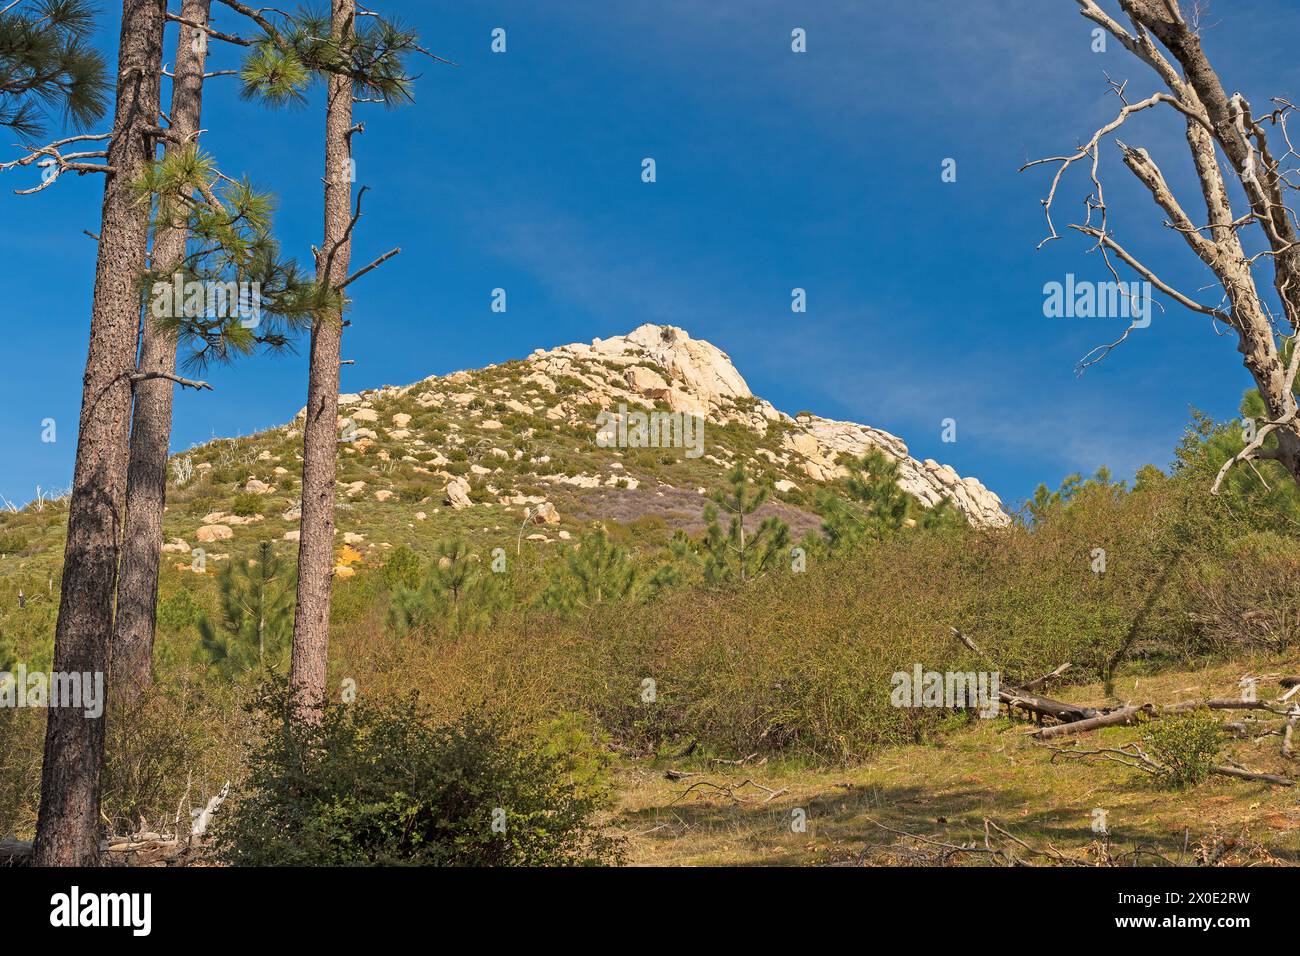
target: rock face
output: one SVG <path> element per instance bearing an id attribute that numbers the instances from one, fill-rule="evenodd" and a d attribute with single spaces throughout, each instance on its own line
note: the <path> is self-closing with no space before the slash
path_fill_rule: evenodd
<path id="1" fill-rule="evenodd" d="M 580 399 L 613 411 L 620 402 L 647 407 L 661 401 L 673 411 L 703 413 L 707 424 L 732 422 L 743 424 L 763 436 L 774 422 L 784 426 L 779 449 L 766 450 L 765 459 L 817 482 L 829 482 L 848 474 L 843 462 L 877 448 L 899 462 L 900 486 L 929 507 L 948 497 L 973 525 L 1001 527 L 1010 523 L 998 496 L 973 477 L 960 477 L 950 466 L 911 457 L 903 440 L 889 433 L 856 423 L 835 421 L 804 413 L 795 419 L 754 395 L 725 352 L 677 327 L 646 324 L 622 336 L 534 351 L 527 362 L 534 369 L 525 380 L 554 394 L 557 377 L 575 378 L 590 388 Z M 547 412 L 547 417 L 558 421 L 569 417 L 571 407 L 562 402 Z M 788 492 L 797 488 L 797 482 L 782 478 L 777 491 Z M 620 370 L 603 376 L 592 372 L 608 365 Z"/>

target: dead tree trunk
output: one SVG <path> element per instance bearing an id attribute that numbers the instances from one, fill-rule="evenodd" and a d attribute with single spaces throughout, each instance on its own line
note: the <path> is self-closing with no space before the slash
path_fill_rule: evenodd
<path id="1" fill-rule="evenodd" d="M 157 594 L 172 417 L 174 383 L 162 377 L 139 381 L 135 387 L 124 529 L 111 668 L 118 699 L 130 699 L 151 682 Z M 168 153 L 191 147 L 199 132 L 207 48 L 207 34 L 181 21 L 172 84 Z M 175 335 L 163 330 L 147 315 L 142 327 L 138 371 L 175 374 L 177 343 Z M 188 235 L 183 209 L 175 222 L 156 226 L 152 255 L 153 272 L 167 276 L 182 266 Z M 184 22 L 207 25 L 211 0 L 184 0 L 180 14 Z"/>
<path id="2" fill-rule="evenodd" d="M 136 202 L 131 189 L 151 161 L 158 114 L 165 4 L 162 0 L 124 0 L 119 46 L 114 135 L 108 149 L 108 170 L 103 199 L 87 365 L 85 372 L 53 662 L 53 671 L 103 673 L 108 669 L 118 557 L 118 543 L 126 483 L 128 433 L 140 307 L 138 281 L 145 268 L 149 221 L 149 205 Z M 34 860 L 39 865 L 90 865 L 97 860 L 100 788 L 104 743 L 104 718 L 87 719 L 79 706 L 61 707 L 49 702 Z"/>
<path id="3" fill-rule="evenodd" d="M 303 436 L 302 501 L 297 585 L 290 682 L 299 701 L 317 707 L 324 700 L 334 559 L 335 493 L 338 433 L 337 417 L 342 323 L 342 307 L 327 309 L 314 319 L 311 337 L 309 381 Z M 315 258 L 318 284 L 338 290 L 348 274 L 351 246 L 351 192 L 352 80 L 347 75 L 328 74 L 325 150 L 324 240 Z M 342 46 L 352 34 L 355 9 L 354 0 L 332 0 L 332 35 Z"/>
<path id="4" fill-rule="evenodd" d="M 1184 18 L 1177 0 L 1119 0 L 1132 28 L 1114 19 L 1093 0 L 1074 0 L 1083 16 L 1102 27 L 1130 53 L 1155 72 L 1168 91 L 1130 102 L 1122 83 L 1111 84 L 1123 105 L 1116 118 L 1100 129 L 1074 154 L 1033 162 L 1060 164 L 1045 203 L 1051 239 L 1059 238 L 1051 219 L 1057 187 L 1068 168 L 1079 161 L 1091 166 L 1095 192 L 1087 199 L 1087 219 L 1070 227 L 1092 238 L 1112 274 L 1118 261 L 1179 304 L 1234 329 L 1243 364 L 1253 378 L 1267 414 L 1243 449 L 1224 464 L 1212 486 L 1215 493 L 1234 464 L 1251 459 L 1273 459 L 1300 482 L 1300 409 L 1294 393 L 1300 349 L 1286 362 L 1275 326 L 1288 325 L 1292 337 L 1300 325 L 1300 240 L 1288 201 L 1295 186 L 1270 145 L 1266 126 L 1271 125 L 1291 156 L 1286 123 L 1297 107 L 1283 98 L 1273 99 L 1274 108 L 1256 118 L 1244 96 L 1228 93 L 1204 51 L 1196 26 Z M 1198 182 L 1204 213 L 1180 202 L 1150 152 L 1117 141 L 1124 162 L 1166 217 L 1165 225 L 1175 231 L 1212 273 L 1221 287 L 1225 307 L 1207 305 L 1177 290 L 1116 240 L 1096 170 L 1101 139 L 1114 134 L 1137 113 L 1165 106 L 1177 111 L 1186 125 L 1186 139 Z M 1272 265 L 1272 285 L 1282 305 L 1284 323 L 1275 321 L 1254 269 Z M 1234 211 L 1227 183 L 1235 179 L 1245 195 L 1248 211 Z M 1093 351 L 1080 365 L 1089 365 L 1126 339 L 1128 331 L 1117 341 Z M 1254 227 L 1261 231 L 1256 243 L 1242 243 L 1241 231 Z M 1251 246 L 1260 242 L 1267 248 L 1256 254 Z M 1271 435 L 1277 444 L 1264 447 Z"/>
<path id="5" fill-rule="evenodd" d="M 1130 705 L 1109 713 L 1038 729 L 1029 735 L 1042 739 L 1048 739 L 1061 736 L 1069 736 L 1107 727 L 1133 724 L 1137 722 L 1141 713 L 1150 712 L 1149 705 Z"/>

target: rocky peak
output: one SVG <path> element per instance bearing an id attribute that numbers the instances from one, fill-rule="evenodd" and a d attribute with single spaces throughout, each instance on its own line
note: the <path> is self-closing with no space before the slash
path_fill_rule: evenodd
<path id="1" fill-rule="evenodd" d="M 617 415 L 621 410 L 662 408 L 703 417 L 704 435 L 696 455 L 718 467 L 730 467 L 740 454 L 770 476 L 778 495 L 798 498 L 813 486 L 847 476 L 846 462 L 878 448 L 899 463 L 899 485 L 929 508 L 947 497 L 974 525 L 1003 526 L 1010 522 L 997 495 L 973 477 L 961 477 L 948 465 L 913 458 L 901 438 L 873 427 L 802 413 L 795 419 L 754 395 L 726 352 L 676 326 L 645 324 L 626 334 L 535 351 L 508 375 L 498 366 L 431 377 L 418 383 L 340 396 L 340 425 L 352 437 L 346 452 L 365 455 L 378 442 L 400 442 L 402 446 L 375 452 L 386 462 L 413 462 L 416 472 L 462 482 L 461 495 L 447 495 L 453 506 L 469 507 L 471 483 L 479 482 L 502 501 L 518 498 L 491 484 L 502 469 L 497 461 L 475 459 L 460 476 L 450 473 L 447 455 L 482 445 L 496 458 L 511 454 L 501 445 L 504 425 L 495 417 L 508 414 L 532 423 L 525 437 L 541 441 L 563 423 L 569 436 L 591 428 L 594 444 L 580 453 L 597 452 L 592 406 Z M 585 461 L 602 474 L 548 475 L 549 455 L 542 453 L 527 462 L 541 482 L 583 489 L 610 487 L 634 489 L 647 477 L 630 474 L 616 448 Z M 709 440 L 710 427 L 740 425 L 757 437 L 742 454 Z M 412 412 L 436 409 L 449 416 L 446 434 L 431 442 L 412 425 Z M 376 402 L 391 416 L 391 427 L 381 418 Z M 657 486 L 665 494 L 673 487 L 661 480 Z"/>
<path id="2" fill-rule="evenodd" d="M 768 462 L 788 470 L 793 477 L 780 482 L 786 489 L 798 487 L 797 481 L 828 482 L 848 474 L 843 462 L 878 448 L 899 462 L 900 485 L 929 508 L 947 496 L 975 525 L 1000 526 L 1010 523 L 999 498 L 975 478 L 959 476 L 951 467 L 929 459 L 922 461 L 912 458 L 904 441 L 888 432 L 851 422 L 841 422 L 805 414 L 795 419 L 755 397 L 727 354 L 709 342 L 694 339 L 682 328 L 647 323 L 625 335 L 534 351 L 527 361 L 541 373 L 538 381 L 549 382 L 552 376 L 573 375 L 592 387 L 582 398 L 606 408 L 621 401 L 646 406 L 662 400 L 674 411 L 698 411 L 715 421 L 744 423 L 759 434 L 766 434 L 771 422 L 780 421 L 785 427 L 781 443 L 763 456 Z"/>

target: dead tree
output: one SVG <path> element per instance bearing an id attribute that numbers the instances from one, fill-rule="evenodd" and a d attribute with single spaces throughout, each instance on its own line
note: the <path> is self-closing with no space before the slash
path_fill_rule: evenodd
<path id="1" fill-rule="evenodd" d="M 45 152 L 55 176 L 69 168 L 105 174 L 88 354 L 85 372 L 52 670 L 60 672 L 104 673 L 108 670 L 121 521 L 127 470 L 127 443 L 140 306 L 138 282 L 145 269 L 150 211 L 131 192 L 153 157 L 157 131 L 165 4 L 162 0 L 124 0 L 120 33 L 114 122 L 102 165 L 67 159 L 54 147 Z M 34 859 L 38 865 L 91 865 L 97 860 L 100 789 L 104 755 L 104 720 L 87 718 L 79 708 L 49 703 Z"/>
<path id="2" fill-rule="evenodd" d="M 1270 109 L 1259 115 L 1240 93 L 1229 93 L 1206 55 L 1196 23 L 1184 18 L 1177 0 L 1117 0 L 1127 24 L 1111 16 L 1094 0 L 1074 0 L 1083 16 L 1109 33 L 1136 59 L 1151 69 L 1164 87 L 1139 100 L 1130 97 L 1127 82 L 1109 81 L 1120 107 L 1114 117 L 1071 154 L 1037 160 L 1024 166 L 1057 165 L 1044 205 L 1049 232 L 1043 243 L 1059 238 L 1052 215 L 1062 177 L 1079 163 L 1088 170 L 1092 187 L 1082 220 L 1068 227 L 1090 238 L 1117 282 L 1120 268 L 1129 269 L 1178 304 L 1234 331 L 1243 363 L 1257 386 L 1267 414 L 1241 452 L 1226 461 L 1212 485 L 1216 494 L 1232 465 L 1247 460 L 1274 460 L 1300 482 L 1300 412 L 1294 392 L 1300 351 L 1291 347 L 1300 321 L 1300 245 L 1295 214 L 1287 203 L 1300 185 L 1293 162 L 1299 155 L 1288 137 L 1287 122 L 1297 107 L 1285 98 L 1273 98 Z M 1215 305 L 1204 302 L 1162 280 L 1156 269 L 1136 258 L 1115 236 L 1099 173 L 1101 143 L 1113 137 L 1122 161 L 1165 215 L 1165 225 L 1180 237 L 1212 274 L 1223 295 Z M 1176 197 L 1154 157 L 1145 149 L 1128 145 L 1113 135 L 1142 112 L 1159 109 L 1175 110 L 1185 125 L 1187 146 L 1202 194 L 1195 209 Z M 1080 363 L 1080 370 L 1099 360 L 1128 338 L 1132 325 L 1117 340 L 1090 352 Z M 1256 230 L 1263 248 L 1248 255 L 1242 234 Z M 1228 183 L 1240 185 L 1247 206 L 1234 210 Z"/>

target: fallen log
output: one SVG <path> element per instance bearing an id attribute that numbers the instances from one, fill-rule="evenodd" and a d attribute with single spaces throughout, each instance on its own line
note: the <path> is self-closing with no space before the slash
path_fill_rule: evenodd
<path id="1" fill-rule="evenodd" d="M 1162 707 L 1159 712 L 1163 714 L 1181 713 L 1199 709 L 1222 710 L 1262 710 L 1284 716 L 1289 712 L 1284 709 L 1280 709 L 1265 701 L 1248 701 L 1229 698 L 1227 699 L 1212 699 L 1200 701 L 1185 701 Z"/>
<path id="2" fill-rule="evenodd" d="M 1139 713 L 1152 713 L 1152 704 L 1127 706 L 1107 714 L 1103 714 L 1080 720 L 1037 729 L 1028 735 L 1042 739 L 1047 739 L 1084 733 L 1101 728 L 1113 726 L 1129 725 L 1137 722 Z"/>
<path id="3" fill-rule="evenodd" d="M 100 842 L 98 865 L 102 867 L 137 867 L 182 866 L 207 860 L 207 845 L 205 841 L 190 837 L 160 837 L 156 839 L 138 839 L 134 836 L 114 836 Z M 21 867 L 30 865 L 33 845 L 30 841 L 7 839 L 0 842 L 0 867 Z"/>
<path id="4" fill-rule="evenodd" d="M 999 690 L 999 699 L 1009 707 L 1018 706 L 1041 717 L 1048 716 L 1063 722 L 1072 722 L 1100 715 L 1101 711 L 1088 707 L 1082 707 L 1037 695 L 1034 691 L 1062 673 L 1070 667 L 1070 663 L 1065 663 L 1049 674 L 1033 680 L 1022 686 L 1012 686 Z M 952 635 L 967 648 L 1000 672 L 1001 667 L 957 627 L 949 627 Z"/>
<path id="5" fill-rule="evenodd" d="M 1295 781 L 1289 778 L 1271 774 L 1253 772 L 1238 768 L 1225 766 L 1216 766 L 1210 771 L 1214 774 L 1242 779 L 1269 783 L 1274 785 L 1292 787 Z"/>
<path id="6" fill-rule="evenodd" d="M 1071 704 L 1036 695 L 1019 688 L 999 690 L 999 699 L 1010 707 L 1016 706 L 1043 716 L 1049 716 L 1066 724 L 1082 721 L 1103 716 L 1103 712 L 1094 708 Z"/>
<path id="7" fill-rule="evenodd" d="M 26 863 L 32 852 L 33 845 L 31 841 L 22 841 L 9 838 L 0 841 L 0 866 L 6 866 L 21 865 Z"/>

